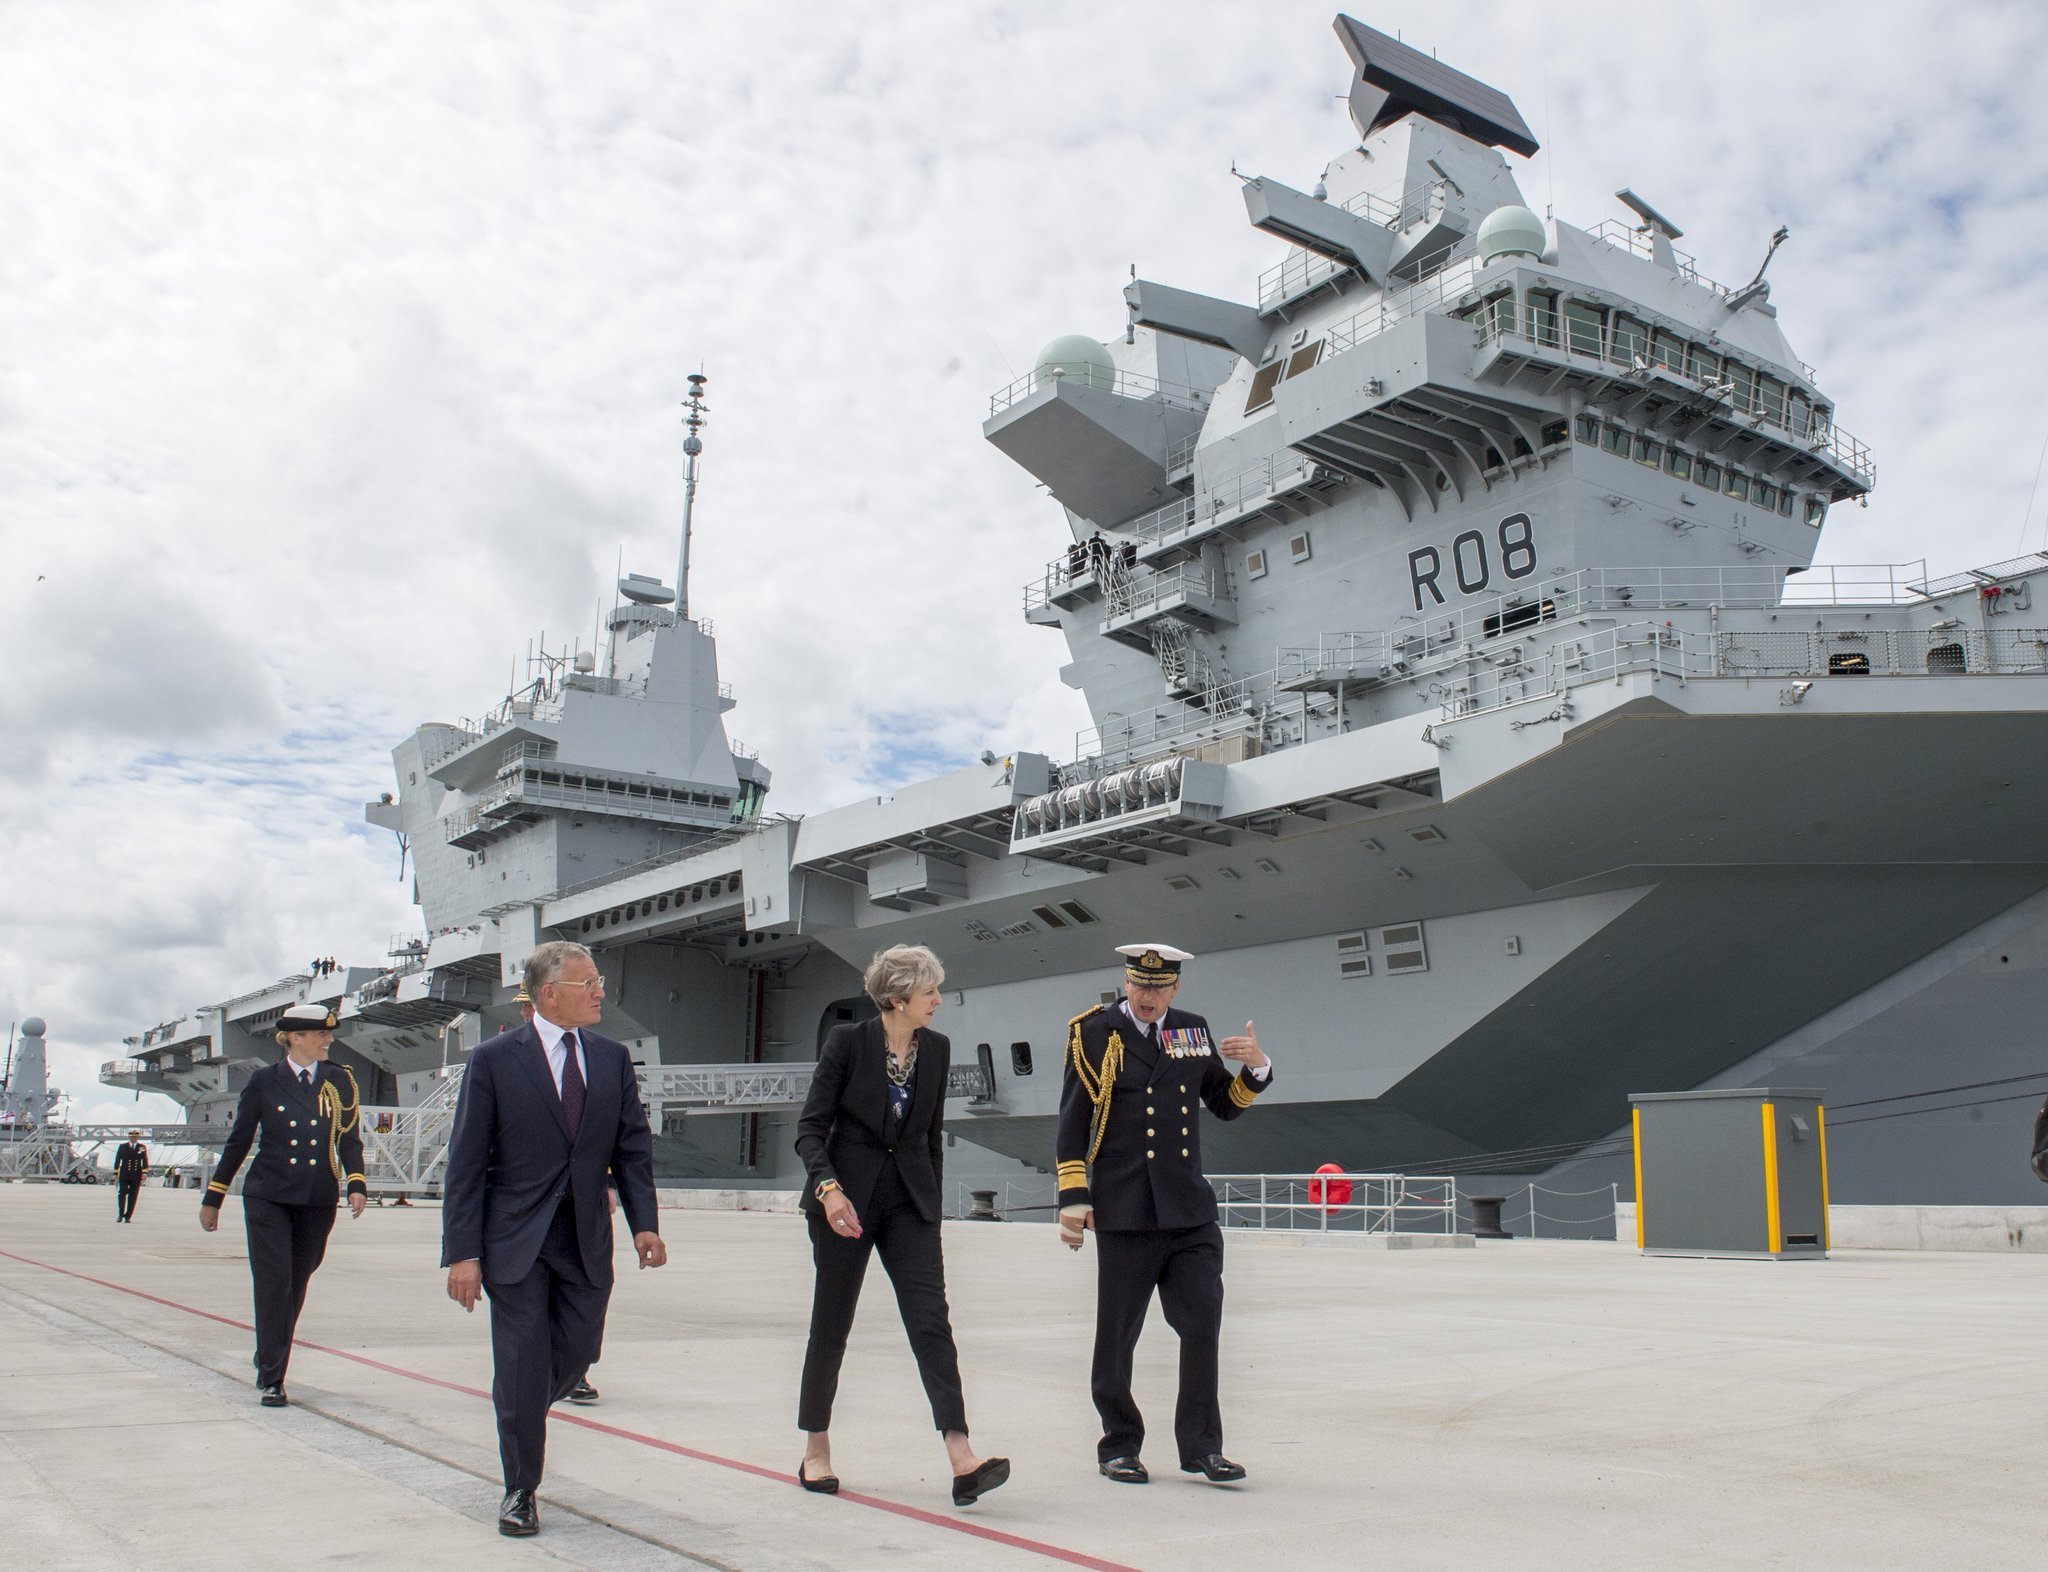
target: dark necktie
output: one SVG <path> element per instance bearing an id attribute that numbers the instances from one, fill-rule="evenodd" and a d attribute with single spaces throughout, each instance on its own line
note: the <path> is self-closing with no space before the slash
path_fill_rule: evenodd
<path id="1" fill-rule="evenodd" d="M 303 1086 L 310 1090 L 312 1083 L 312 1074 L 310 1070 L 302 1068 L 299 1072 L 299 1077 Z"/>
<path id="2" fill-rule="evenodd" d="M 575 1033 L 567 1032 L 562 1039 L 565 1056 L 561 1086 L 561 1094 L 565 1119 L 572 1143 L 577 1137 L 584 1108 L 586 1085 L 577 1052 L 577 1039 Z"/>

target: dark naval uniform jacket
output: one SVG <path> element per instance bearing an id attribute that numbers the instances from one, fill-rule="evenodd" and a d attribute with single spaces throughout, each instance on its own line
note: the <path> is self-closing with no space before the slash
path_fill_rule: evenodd
<path id="1" fill-rule="evenodd" d="M 360 1133 L 360 1093 L 348 1067 L 324 1061 L 313 1066 L 312 1088 L 304 1087 L 288 1057 L 255 1072 L 243 1089 L 233 1124 L 218 1165 L 202 1199 L 202 1206 L 219 1207 L 254 1141 L 258 1146 L 242 1191 L 246 1197 L 299 1206 L 335 1206 L 343 1192 L 367 1194 Z"/>
<path id="2" fill-rule="evenodd" d="M 1056 1139 L 1059 1206 L 1092 1205 L 1097 1231 L 1184 1229 L 1217 1222 L 1217 1203 L 1202 1170 L 1200 1107 L 1227 1121 L 1239 1117 L 1272 1082 L 1253 1078 L 1248 1068 L 1238 1073 L 1217 1053 L 1204 1017 L 1171 1007 L 1153 1030 L 1151 1045 L 1120 1006 L 1100 1006 L 1071 1021 Z"/>

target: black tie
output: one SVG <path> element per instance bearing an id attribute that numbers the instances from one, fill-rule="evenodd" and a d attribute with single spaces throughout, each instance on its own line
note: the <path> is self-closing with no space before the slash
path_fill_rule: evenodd
<path id="1" fill-rule="evenodd" d="M 565 1056 L 561 1087 L 563 1109 L 569 1135 L 572 1143 L 577 1137 L 583 1112 L 586 1090 L 584 1076 L 577 1056 L 577 1038 L 573 1032 L 566 1032 L 562 1039 Z"/>
<path id="2" fill-rule="evenodd" d="M 302 1068 L 299 1072 L 299 1077 L 304 1087 L 310 1090 L 312 1082 L 312 1074 L 310 1070 Z"/>

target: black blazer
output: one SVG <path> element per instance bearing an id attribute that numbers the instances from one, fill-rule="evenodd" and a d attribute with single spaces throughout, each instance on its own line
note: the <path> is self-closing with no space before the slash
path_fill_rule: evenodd
<path id="1" fill-rule="evenodd" d="M 366 1193 L 360 1131 L 360 1095 L 351 1072 L 344 1066 L 325 1061 L 315 1064 L 312 1088 L 304 1087 L 287 1057 L 254 1072 L 243 1088 L 232 1127 L 212 1179 L 202 1198 L 202 1206 L 219 1207 L 253 1143 L 258 1143 L 243 1188 L 243 1196 L 285 1204 L 333 1207 L 343 1191 Z"/>
<path id="2" fill-rule="evenodd" d="M 450 1142 L 443 1193 L 443 1266 L 479 1259 L 485 1282 L 514 1283 L 531 1271 L 564 1194 L 572 1196 L 580 1256 L 593 1284 L 612 1283 L 612 1230 L 604 1193 L 610 1175 L 633 1232 L 658 1232 L 651 1135 L 629 1051 L 623 1044 L 588 1030 L 578 1030 L 586 1069 L 586 1099 L 574 1146 L 538 1030 L 528 1023 L 483 1042 L 473 1052 L 464 1071 Z"/>
<path id="3" fill-rule="evenodd" d="M 942 1214 L 943 1105 L 950 1064 L 950 1040 L 934 1031 L 919 1029 L 913 1098 L 893 1142 L 887 1132 L 888 1095 L 886 1034 L 879 1018 L 833 1027 L 825 1039 L 794 1143 L 810 1175 L 801 1203 L 808 1213 L 822 1212 L 816 1186 L 835 1178 L 858 1214 L 864 1216 L 885 1163 L 894 1161 L 903 1187 L 926 1222 L 938 1222 Z"/>

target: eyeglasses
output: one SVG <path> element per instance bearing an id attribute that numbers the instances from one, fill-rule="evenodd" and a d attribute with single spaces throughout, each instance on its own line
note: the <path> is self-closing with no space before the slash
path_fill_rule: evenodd
<path id="1" fill-rule="evenodd" d="M 576 987 L 590 989 L 603 990 L 606 982 L 601 975 L 593 978 L 576 980 L 556 979 L 540 986 Z"/>

